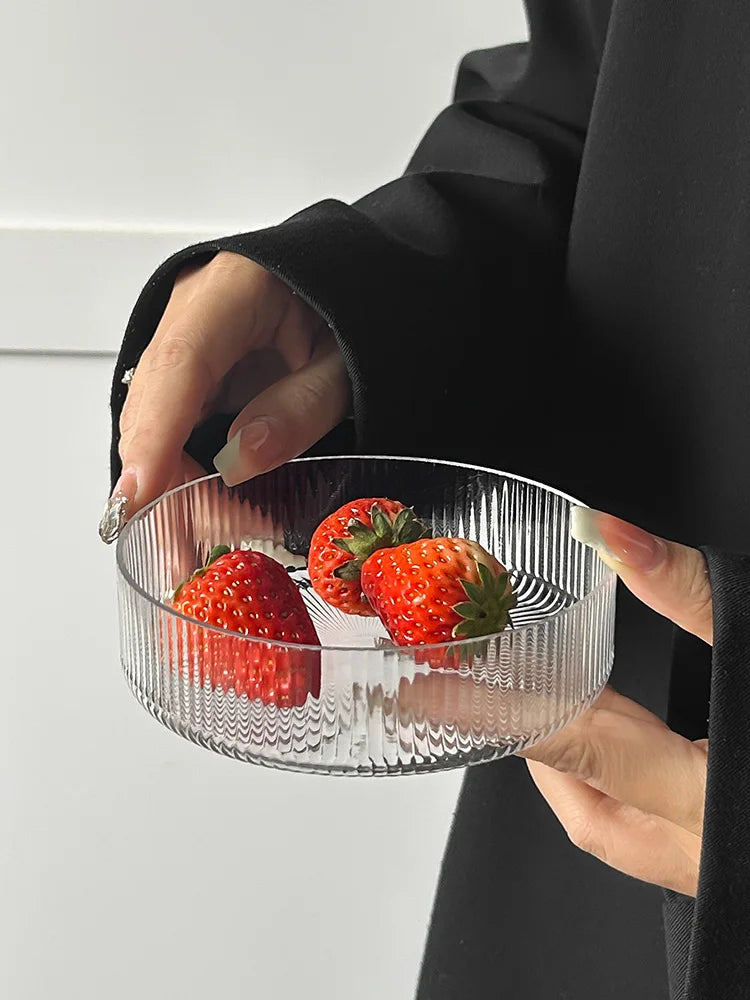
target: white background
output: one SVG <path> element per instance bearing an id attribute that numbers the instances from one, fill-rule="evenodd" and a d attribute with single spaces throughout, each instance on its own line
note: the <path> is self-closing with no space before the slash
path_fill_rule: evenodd
<path id="1" fill-rule="evenodd" d="M 269 224 L 324 196 L 351 199 L 398 174 L 431 118 L 448 101 L 456 64 L 463 51 L 522 38 L 526 30 L 518 0 L 393 0 L 389 2 L 213 0 L 210 4 L 97 0 L 4 0 L 0 20 L 0 437 L 3 451 L 3 571 L 0 575 L 3 681 L 0 702 L 0 995 L 5 1000 L 164 1000 L 235 996 L 288 1000 L 302 996 L 330 1000 L 407 1000 L 414 988 L 438 864 L 461 776 L 375 781 L 309 778 L 253 769 L 195 748 L 156 726 L 128 694 L 118 669 L 112 555 L 95 537 L 107 480 L 107 399 L 112 360 L 90 352 L 115 350 L 134 297 L 159 259 L 195 237 Z M 84 351 L 81 357 L 54 357 L 41 351 Z"/>
<path id="2" fill-rule="evenodd" d="M 130 308 L 145 278 L 169 252 L 204 236 L 252 229 L 277 222 L 310 203 L 332 195 L 350 201 L 399 174 L 430 121 L 449 100 L 457 62 L 464 51 L 524 38 L 526 29 L 520 0 L 382 0 L 378 4 L 340 0 L 212 0 L 208 3 L 147 0 L 4 0 L 0 15 L 0 265 L 5 303 L 0 314 L 0 347 L 114 349 Z M 49 227 L 64 230 L 52 239 Z"/>

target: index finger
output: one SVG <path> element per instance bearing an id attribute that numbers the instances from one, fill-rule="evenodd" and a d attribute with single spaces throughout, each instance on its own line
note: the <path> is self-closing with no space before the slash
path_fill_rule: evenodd
<path id="1" fill-rule="evenodd" d="M 220 254 L 209 263 L 178 281 L 153 339 L 137 366 L 122 415 L 119 449 L 123 467 L 122 482 L 130 489 L 128 512 L 129 516 L 162 493 L 176 472 L 184 446 L 224 376 L 267 332 L 274 330 L 284 309 L 284 286 L 260 266 L 235 254 Z"/>
<path id="2" fill-rule="evenodd" d="M 711 587 L 705 558 L 700 551 L 653 535 L 638 527 L 609 514 L 588 508 L 574 507 L 571 516 L 571 534 L 577 540 L 594 548 L 602 559 L 615 571 L 628 589 L 645 604 L 683 629 L 711 644 L 713 640 L 713 609 Z"/>

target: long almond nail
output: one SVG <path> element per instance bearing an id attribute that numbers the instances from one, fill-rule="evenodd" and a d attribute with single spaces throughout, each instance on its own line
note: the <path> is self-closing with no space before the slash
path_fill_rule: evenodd
<path id="1" fill-rule="evenodd" d="M 134 470 L 129 469 L 123 471 L 105 507 L 99 526 L 99 536 L 105 544 L 111 544 L 118 538 L 126 522 L 130 507 L 137 491 L 137 476 Z"/>
<path id="2" fill-rule="evenodd" d="M 645 574 L 659 567 L 666 557 L 667 549 L 664 541 L 623 520 L 602 512 L 582 507 L 574 507 L 571 512 L 571 536 L 576 540 L 597 550 L 601 557 L 616 570 L 624 566 Z"/>
<path id="3" fill-rule="evenodd" d="M 242 427 L 215 456 L 214 464 L 227 486 L 235 486 L 268 469 L 268 463 L 260 452 L 270 435 L 269 421 L 259 418 Z"/>

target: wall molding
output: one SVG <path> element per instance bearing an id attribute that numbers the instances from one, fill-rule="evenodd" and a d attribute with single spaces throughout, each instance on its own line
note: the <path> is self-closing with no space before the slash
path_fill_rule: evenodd
<path id="1" fill-rule="evenodd" d="M 44 349 L 28 348 L 14 348 L 0 347 L 0 357 L 13 358 L 74 359 L 96 359 L 111 360 L 117 358 L 117 351 L 111 350 Z"/>
<path id="2" fill-rule="evenodd" d="M 85 354 L 98 353 L 110 354 L 118 349 L 132 307 L 145 282 L 160 263 L 180 248 L 210 238 L 217 233 L 206 229 L 178 230 L 0 225 L 0 269 L 3 293 L 0 302 L 0 352 Z"/>

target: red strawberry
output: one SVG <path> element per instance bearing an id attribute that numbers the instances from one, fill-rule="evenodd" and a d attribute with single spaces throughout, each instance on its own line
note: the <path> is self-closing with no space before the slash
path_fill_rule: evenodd
<path id="1" fill-rule="evenodd" d="M 323 600 L 348 614 L 372 617 L 375 613 L 363 594 L 360 582 L 360 572 L 363 564 L 376 550 L 408 543 L 427 536 L 429 531 L 416 517 L 413 511 L 399 502 L 383 498 L 366 498 L 350 502 L 326 518 L 313 533 L 308 560 L 308 568 L 313 588 Z"/>
<path id="2" fill-rule="evenodd" d="M 298 589 L 282 565 L 262 552 L 238 550 L 232 551 L 226 546 L 217 546 L 212 551 L 206 564 L 175 592 L 172 603 L 176 610 L 203 623 L 243 635 L 269 639 L 268 643 L 248 642 L 202 628 L 188 627 L 187 649 L 181 648 L 181 663 L 187 658 L 191 676 L 197 675 L 201 687 L 208 678 L 213 688 L 233 689 L 238 696 L 245 695 L 282 707 L 304 705 L 308 693 L 317 698 L 320 692 L 320 650 L 286 649 L 275 644 L 319 645 L 318 635 Z"/>
<path id="3" fill-rule="evenodd" d="M 509 622 L 509 611 L 517 604 L 505 568 L 476 542 L 451 538 L 421 539 L 397 548 L 377 550 L 362 566 L 361 580 L 363 592 L 384 623 L 393 641 L 398 645 L 412 646 L 448 642 L 452 639 L 473 638 L 502 631 Z"/>

